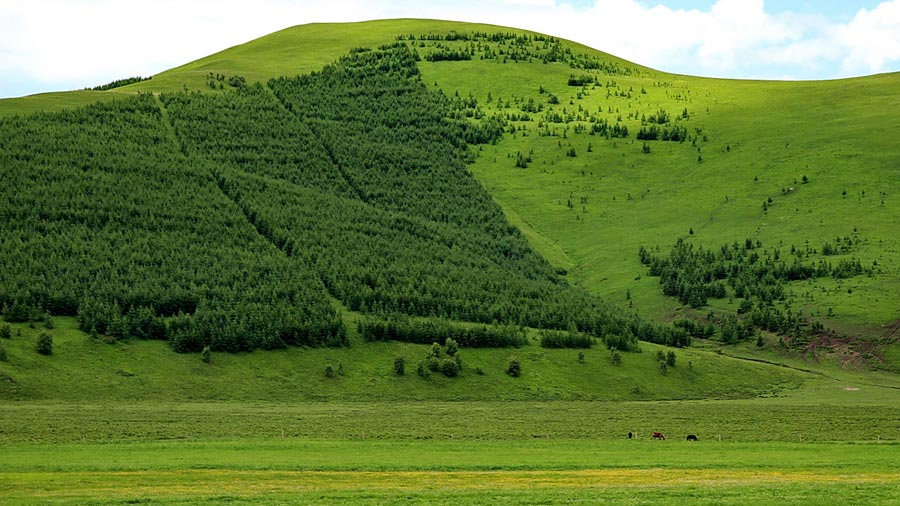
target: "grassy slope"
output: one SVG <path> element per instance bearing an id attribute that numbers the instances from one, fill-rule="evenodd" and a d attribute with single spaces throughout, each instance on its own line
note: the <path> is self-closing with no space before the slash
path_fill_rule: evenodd
<path id="1" fill-rule="evenodd" d="M 76 107 L 100 101 L 111 100 L 123 95 L 119 90 L 104 91 L 79 90 L 81 91 L 55 92 L 44 93 L 22 97 L 4 99 L 0 100 L 0 117 L 4 117 L 19 114 L 28 114 L 39 111 L 51 112 L 72 107 Z"/>
<path id="2" fill-rule="evenodd" d="M 203 364 L 196 354 L 174 354 L 164 342 L 140 341 L 110 345 L 91 340 L 76 328 L 73 319 L 56 318 L 52 330 L 20 324 L 13 325 L 13 338 L 0 343 L 7 352 L 9 362 L 0 364 L 0 398 L 11 400 L 64 400 L 90 403 L 145 399 L 171 402 L 241 400 L 275 402 L 428 400 L 612 400 L 768 398 L 796 402 L 882 403 L 896 399 L 900 383 L 895 376 L 836 371 L 794 362 L 779 366 L 735 359 L 702 350 L 677 350 L 677 362 L 663 377 L 656 366 L 655 351 L 663 348 L 645 343 L 641 354 L 624 354 L 621 366 L 612 366 L 602 347 L 585 351 L 585 363 L 579 363 L 577 350 L 546 350 L 534 344 L 516 350 L 463 349 L 464 370 L 460 377 L 452 380 L 436 373 L 427 381 L 415 375 L 415 364 L 426 355 L 427 346 L 398 343 L 362 343 L 351 328 L 352 347 L 343 349 L 299 349 L 243 354 L 214 354 L 211 364 Z M 33 351 L 39 333 L 48 331 L 54 338 L 54 354 L 46 358 Z M 517 356 L 522 362 L 522 377 L 513 378 L 504 373 L 510 356 Z M 407 373 L 403 378 L 393 375 L 392 364 L 395 356 L 405 357 Z M 343 365 L 344 375 L 329 379 L 323 375 L 326 364 L 336 369 Z"/>
<path id="3" fill-rule="evenodd" d="M 607 96 L 604 87 L 589 87 L 580 99 L 579 89 L 565 84 L 571 71 L 563 65 L 476 61 L 421 63 L 425 81 L 464 96 L 470 92 L 481 101 L 501 97 L 547 101 L 536 89 L 540 86 L 561 98 L 556 110 L 614 111 L 603 115 L 612 122 L 621 114 L 632 133 L 631 140 L 606 140 L 558 127 L 559 136 L 541 136 L 537 121 L 517 122 L 518 132 L 492 147 L 485 147 L 472 170 L 516 224 L 524 228 L 533 245 L 552 262 L 569 270 L 573 283 L 658 319 L 671 319 L 686 311 L 676 300 L 662 296 L 656 279 L 647 277 L 635 254 L 639 246 L 667 248 L 680 237 L 711 248 L 752 237 L 787 254 L 792 245 L 820 250 L 824 242 L 849 235 L 862 241 L 851 254 L 827 259 L 834 264 L 842 258 L 859 258 L 865 266 L 878 264 L 875 276 L 793 283 L 788 290 L 791 304 L 839 332 L 875 339 L 889 338 L 900 301 L 900 241 L 893 232 L 900 227 L 899 201 L 900 185 L 890 169 L 900 163 L 900 153 L 890 144 L 900 129 L 882 107 L 900 103 L 900 73 L 826 82 L 763 82 L 705 79 L 651 72 L 639 77 L 616 76 L 617 90 L 635 90 L 631 98 Z M 689 129 L 701 128 L 707 139 L 695 145 L 650 141 L 651 154 L 644 154 L 634 136 L 641 124 L 628 113 L 649 115 L 662 108 L 675 116 L 686 108 L 690 111 Z M 886 361 L 875 365 L 896 371 L 896 338 L 880 352 Z M 524 170 L 513 167 L 517 152 L 532 153 L 533 162 Z M 734 310 L 736 302 L 712 301 L 712 308 Z M 765 213 L 761 204 L 771 197 L 774 202 Z M 571 147 L 578 153 L 574 158 L 565 155 Z"/>
<path id="4" fill-rule="evenodd" d="M 249 82 L 258 81 L 264 82 L 273 77 L 297 75 L 314 71 L 346 54 L 352 47 L 375 46 L 394 42 L 397 36 L 411 34 L 483 31 L 499 31 L 515 33 L 534 33 L 521 30 L 482 24 L 410 19 L 401 19 L 335 24 L 311 24 L 288 28 L 159 74 L 152 79 L 131 85 L 119 90 L 180 91 L 185 85 L 191 88 L 207 89 L 207 76 L 210 72 L 228 75 L 243 75 Z M 613 61 L 623 61 L 611 56 Z"/>
<path id="5" fill-rule="evenodd" d="M 158 74 L 150 80 L 104 92 L 80 91 L 49 93 L 0 100 L 0 117 L 16 114 L 24 114 L 40 110 L 51 111 L 112 98 L 121 93 L 132 93 L 140 91 L 163 92 L 175 92 L 185 88 L 207 90 L 207 75 L 220 73 L 227 76 L 242 75 L 250 82 L 259 81 L 264 82 L 273 77 L 291 76 L 316 70 L 345 54 L 354 47 L 392 42 L 399 33 L 434 29 L 444 31 L 441 27 L 447 26 L 446 22 L 424 22 L 413 20 L 393 20 L 342 24 L 310 24 L 286 29 Z M 465 26 L 487 28 L 486 24 Z"/>
<path id="6" fill-rule="evenodd" d="M 104 92 L 87 92 L 83 91 L 48 93 L 18 98 L 0 99 L 0 116 L 29 113 L 38 110 L 55 110 L 113 97 L 117 94 L 142 91 L 157 92 L 174 92 L 186 88 L 208 90 L 207 74 L 242 75 L 250 82 L 264 82 L 273 77 L 292 76 L 318 70 L 344 55 L 352 48 L 363 46 L 375 46 L 395 41 L 396 37 L 403 34 L 439 33 L 443 34 L 449 31 L 500 31 L 512 33 L 534 33 L 523 30 L 492 25 L 434 20 L 398 19 L 336 24 L 330 23 L 315 23 L 288 28 L 155 75 L 152 79 Z M 612 56 L 607 57 L 612 61 L 625 62 Z"/>
<path id="7" fill-rule="evenodd" d="M 237 355 L 215 353 L 211 365 L 203 364 L 195 354 L 173 354 L 164 342 L 135 342 L 110 345 L 92 341 L 75 327 L 73 319 L 55 319 L 53 356 L 45 357 L 34 352 L 34 342 L 44 329 L 15 325 L 22 334 L 2 343 L 10 358 L 0 369 L 7 379 L 0 383 L 0 398 L 42 400 L 117 401 L 138 398 L 174 401 L 203 400 L 240 400 L 295 401 L 331 400 L 368 401 L 397 399 L 416 400 L 480 400 L 577 399 L 622 400 L 747 397 L 778 394 L 797 386 L 809 376 L 776 367 L 732 360 L 693 350 L 678 350 L 678 361 L 663 378 L 657 370 L 654 345 L 646 344 L 642 354 L 625 354 L 621 366 L 611 366 L 605 349 L 599 348 L 585 351 L 585 363 L 578 363 L 576 350 L 544 350 L 535 344 L 515 350 L 463 349 L 464 372 L 460 378 L 450 380 L 437 372 L 427 382 L 415 374 L 416 363 L 424 357 L 428 347 L 393 342 L 364 344 L 353 335 L 353 346 L 345 349 L 293 349 Z M 510 355 L 522 360 L 523 373 L 519 379 L 504 374 Z M 408 374 L 399 378 L 392 373 L 393 357 L 403 356 Z M 331 379 L 324 377 L 324 367 L 330 363 L 336 370 L 342 364 L 345 374 Z M 485 375 L 474 373 L 480 367 Z"/>
<path id="8" fill-rule="evenodd" d="M 882 167 L 895 162 L 898 156 L 889 144 L 897 128 L 879 113 L 897 100 L 897 75 L 821 83 L 778 83 L 713 80 L 669 75 L 645 69 L 643 77 L 616 77 L 621 89 L 646 87 L 650 93 L 635 100 L 615 99 L 610 103 L 625 115 L 629 104 L 651 113 L 662 106 L 674 114 L 687 106 L 692 113 L 691 126 L 702 126 L 711 139 L 701 145 L 704 162 L 698 165 L 695 151 L 687 145 L 655 143 L 652 155 L 644 155 L 632 140 L 609 142 L 583 135 L 566 138 L 580 155 L 572 160 L 564 156 L 557 137 L 509 135 L 495 147 L 486 147 L 472 170 L 541 253 L 555 264 L 569 269 L 574 283 L 620 302 L 629 289 L 637 310 L 664 319 L 680 311 L 675 302 L 660 295 L 655 280 L 643 276 L 634 253 L 640 244 L 666 246 L 693 226 L 696 241 L 712 246 L 753 235 L 767 242 L 801 243 L 808 239 L 814 245 L 857 228 L 868 245 L 855 254 L 865 260 L 878 259 L 884 273 L 873 280 L 852 279 L 843 283 L 821 282 L 802 290 L 816 296 L 808 303 L 814 312 L 833 306 L 839 317 L 827 323 L 834 327 L 878 333 L 878 325 L 895 317 L 899 247 L 888 231 L 897 229 L 897 214 L 889 212 L 896 184 Z M 335 25 L 309 25 L 288 29 L 160 74 L 152 79 L 110 92 L 72 92 L 70 101 L 45 95 L 0 101 L 0 112 L 53 108 L 131 91 L 170 91 L 187 87 L 205 90 L 208 72 L 245 76 L 251 81 L 315 70 L 356 46 L 390 42 L 397 34 L 498 29 L 492 26 L 416 20 L 397 20 Z M 537 97 L 538 84 L 562 97 L 562 106 L 608 107 L 600 89 L 579 101 L 564 81 L 572 71 L 562 64 L 473 62 L 421 63 L 424 77 L 448 92 L 472 93 L 484 103 L 489 92 L 495 97 Z M 565 378 L 569 352 L 548 352 L 535 348 L 519 354 L 536 363 L 557 363 L 540 369 L 546 376 L 527 388 L 491 390 L 497 377 L 469 378 L 478 393 L 516 398 L 566 396 L 594 398 L 630 398 L 632 382 L 652 385 L 650 397 L 683 397 L 687 379 L 670 373 L 671 391 L 659 391 L 655 366 L 646 352 L 647 364 L 631 378 L 600 394 L 591 380 Z M 468 365 L 482 365 L 487 371 L 501 370 L 510 352 L 472 352 Z M 410 398 L 460 395 L 443 391 L 411 390 L 385 380 L 377 395 L 394 395 L 398 390 Z M 507 154 L 534 149 L 536 161 L 525 172 L 513 168 Z M 342 352 L 321 351 L 311 355 L 305 369 L 320 370 L 325 362 L 343 360 Z M 227 379 L 218 385 L 213 377 L 202 398 L 238 395 Z M 748 371 L 750 388 L 721 386 L 730 396 L 769 390 Z M 813 182 L 785 198 L 780 189 L 807 174 Z M 586 196 L 588 204 L 579 212 L 565 207 L 568 195 Z M 274 376 L 240 373 L 261 380 L 256 393 L 268 390 Z M 351 398 L 370 396 L 373 392 L 358 385 L 341 394 Z M 771 195 L 780 203 L 764 215 L 759 203 Z M 407 353 L 402 345 L 380 345 L 387 356 Z M 714 389 L 701 388 L 688 396 L 720 396 Z M 184 370 L 210 375 L 185 358 Z M 300 353 L 296 349 L 283 358 L 287 369 Z M 694 362 L 715 369 L 702 351 Z M 291 388 L 271 396 L 297 395 Z M 655 82 L 666 82 L 669 88 L 654 88 Z M 283 360 L 278 353 L 263 362 Z M 680 91 L 688 100 L 671 99 Z M 594 51 L 574 44 L 575 51 Z M 346 355 L 347 361 L 368 360 Z M 381 365 L 367 364 L 370 373 Z M 139 343 L 151 349 L 159 343 Z"/>
<path id="9" fill-rule="evenodd" d="M 875 259 L 882 268 L 874 280 L 851 279 L 841 285 L 828 281 L 796 286 L 795 294 L 811 294 L 810 309 L 823 314 L 831 306 L 838 317 L 828 325 L 850 330 L 854 324 L 876 326 L 895 320 L 900 284 L 900 245 L 892 233 L 900 224 L 896 211 L 898 184 L 888 168 L 900 162 L 900 153 L 888 145 L 900 128 L 887 117 L 877 114 L 880 104 L 900 102 L 899 75 L 833 82 L 795 83 L 749 82 L 680 78 L 668 92 L 691 92 L 690 101 L 666 100 L 665 91 L 649 87 L 654 78 L 617 78 L 621 88 L 647 86 L 649 94 L 636 100 L 620 99 L 606 100 L 599 89 L 581 101 L 574 98 L 578 89 L 565 86 L 568 69 L 548 69 L 543 64 L 519 64 L 520 82 L 541 83 L 563 101 L 592 110 L 610 103 L 624 115 L 631 109 L 649 113 L 662 108 L 674 113 L 686 107 L 693 113 L 687 126 L 703 128 L 710 141 L 699 143 L 704 162 L 697 163 L 698 151 L 688 144 L 652 142 L 652 153 L 644 156 L 639 142 L 628 139 L 615 142 L 569 132 L 566 139 L 537 136 L 534 123 L 526 124 L 528 135 L 509 138 L 484 151 L 472 170 L 509 212 L 549 243 L 558 245 L 574 268 L 573 280 L 590 290 L 623 302 L 629 289 L 638 308 L 658 317 L 672 316 L 677 302 L 660 296 L 655 279 L 634 279 L 644 273 L 635 253 L 640 245 L 665 247 L 694 230 L 693 242 L 713 247 L 754 236 L 767 245 L 803 246 L 807 241 L 816 248 L 833 237 L 858 234 L 865 243 L 852 254 L 868 265 Z M 467 93 L 465 75 L 452 64 L 424 64 L 426 79 L 441 82 L 457 79 L 446 87 Z M 534 150 L 534 161 L 527 170 L 515 169 L 509 155 Z M 483 99 L 491 85 L 483 80 L 472 88 Z M 566 206 L 568 196 L 587 198 L 587 205 Z M 776 204 L 765 214 L 760 203 L 772 196 Z M 571 144 L 579 155 L 571 159 L 564 154 Z M 809 185 L 798 184 L 804 174 L 810 178 Z M 796 190 L 786 196 L 781 189 L 790 187 Z M 559 254 L 551 249 L 547 258 L 554 259 Z M 466 62 L 472 68 L 486 63 Z M 850 102 L 847 95 L 863 95 Z"/>

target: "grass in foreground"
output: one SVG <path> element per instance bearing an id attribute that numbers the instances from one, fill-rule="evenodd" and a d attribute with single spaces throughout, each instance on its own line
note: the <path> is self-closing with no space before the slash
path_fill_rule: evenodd
<path id="1" fill-rule="evenodd" d="M 640 441 L 480 442 L 332 442 L 282 440 L 176 444 L 89 445 L 9 447 L 10 464 L 1 465 L 0 490 L 9 504 L 203 504 L 230 503 L 309 504 L 318 503 L 379 504 L 399 502 L 417 504 L 566 504 L 604 500 L 641 504 L 685 503 L 690 504 L 840 504 L 849 499 L 869 504 L 888 504 L 900 498 L 900 469 L 895 458 L 897 445 L 732 444 L 711 442 Z M 63 463 L 56 469 L 46 465 L 47 459 Z"/>
<path id="2" fill-rule="evenodd" d="M 900 413 L 896 403 L 866 404 L 801 404 L 778 400 L 730 401 L 611 402 L 444 402 L 402 401 L 357 403 L 337 402 L 265 402 L 45 403 L 7 403 L 0 415 L 0 444 L 122 443 L 156 441 L 193 441 L 215 439 L 297 438 L 336 441 L 384 441 L 451 440 L 486 441 L 583 440 L 619 441 L 630 431 L 647 438 L 652 431 L 661 431 L 676 441 L 693 432 L 703 441 L 744 442 L 900 441 L 897 423 Z"/>

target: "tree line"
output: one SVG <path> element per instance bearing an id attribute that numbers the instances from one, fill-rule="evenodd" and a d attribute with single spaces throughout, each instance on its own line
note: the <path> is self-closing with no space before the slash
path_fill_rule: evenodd
<path id="1" fill-rule="evenodd" d="M 785 284 L 792 281 L 826 277 L 845 278 L 872 272 L 872 268 L 864 268 L 859 260 L 854 258 L 844 258 L 835 263 L 820 258 L 815 264 L 803 263 L 798 252 L 792 260 L 782 259 L 779 250 L 763 250 L 761 242 L 748 238 L 742 243 L 737 242 L 714 249 L 706 249 L 679 238 L 667 256 L 656 254 L 642 246 L 638 249 L 641 263 L 648 267 L 650 275 L 659 277 L 664 295 L 677 296 L 682 303 L 698 308 L 705 306 L 709 298 L 725 298 L 730 292 L 738 298 L 759 300 L 766 304 L 785 299 Z"/>
<path id="2" fill-rule="evenodd" d="M 446 320 L 436 318 L 414 319 L 402 314 L 370 316 L 358 321 L 357 328 L 361 336 L 367 341 L 398 341 L 423 344 L 429 344 L 451 340 L 463 347 L 519 347 L 527 344 L 527 338 L 523 329 L 515 326 L 491 325 L 466 326 L 452 323 Z"/>
<path id="3" fill-rule="evenodd" d="M 823 258 L 813 263 L 807 263 L 802 260 L 815 252 L 811 248 L 802 249 L 791 247 L 792 258 L 782 258 L 780 248 L 765 249 L 760 241 L 748 238 L 743 241 L 708 249 L 679 238 L 667 256 L 640 246 L 639 260 L 647 267 L 650 275 L 659 277 L 663 294 L 677 297 L 681 303 L 696 308 L 705 307 L 710 298 L 720 299 L 731 296 L 741 299 L 736 315 L 718 315 L 710 312 L 704 324 L 685 319 L 676 321 L 674 326 L 693 337 L 710 338 L 717 334 L 722 341 L 729 344 L 759 338 L 759 330 L 780 334 L 784 346 L 804 347 L 812 338 L 835 334 L 801 311 L 792 311 L 784 289 L 788 282 L 829 277 L 837 279 L 873 273 L 874 267 L 863 267 L 861 262 L 854 258 L 843 258 L 834 263 Z M 847 253 L 853 242 L 849 237 L 824 244 L 823 250 L 831 254 L 842 243 Z"/>
<path id="4" fill-rule="evenodd" d="M 117 88 L 140 82 L 152 79 L 152 76 L 144 77 L 138 76 L 134 76 L 134 77 L 119 79 L 103 85 L 99 85 L 89 89 L 93 91 L 106 91 Z"/>

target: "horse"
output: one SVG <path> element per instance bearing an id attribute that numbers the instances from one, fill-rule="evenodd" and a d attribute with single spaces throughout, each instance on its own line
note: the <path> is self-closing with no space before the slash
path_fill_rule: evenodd
<path id="1" fill-rule="evenodd" d="M 666 439 L 663 433 L 661 432 L 653 432 L 652 434 L 652 438 L 655 439 L 664 440 Z"/>

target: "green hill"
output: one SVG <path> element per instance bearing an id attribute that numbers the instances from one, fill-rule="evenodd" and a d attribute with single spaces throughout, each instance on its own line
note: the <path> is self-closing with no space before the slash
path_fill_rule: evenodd
<path id="1" fill-rule="evenodd" d="M 413 52 L 401 44 L 376 50 L 360 49 L 322 72 L 301 78 L 240 87 L 235 93 L 138 95 L 128 99 L 60 112 L 13 118 L 0 126 L 11 182 L 5 227 L 4 264 L 1 300 L 7 320 L 26 320 L 42 313 L 79 317 L 80 329 L 118 338 L 166 338 L 176 351 L 237 351 L 298 345 L 343 345 L 347 330 L 331 307 L 331 295 L 354 311 L 378 314 L 400 314 L 584 332 L 621 340 L 625 349 L 633 346 L 637 323 L 629 324 L 563 281 L 550 265 L 536 255 L 464 167 L 467 139 L 482 143 L 499 135 L 499 129 L 449 119 L 465 113 L 465 105 L 428 90 L 419 81 Z M 46 142 L 32 147 L 26 139 L 40 135 Z"/>
<path id="2" fill-rule="evenodd" d="M 234 397 L 283 399 L 288 393 L 263 394 L 298 364 L 315 387 L 299 398 L 362 399 L 369 381 L 382 398 L 428 399 L 531 398 L 621 399 L 751 397 L 808 384 L 837 395 L 832 382 L 710 352 L 791 364 L 803 370 L 820 361 L 834 380 L 895 385 L 892 375 L 845 373 L 836 368 L 898 370 L 896 316 L 900 287 L 895 166 L 900 155 L 890 143 L 900 128 L 883 111 L 900 98 L 897 75 L 812 83 L 726 81 L 664 74 L 558 38 L 508 28 L 438 21 L 396 20 L 293 27 L 112 91 L 45 95 L 0 101 L 0 157 L 8 183 L 4 188 L 0 297 L 8 320 L 42 319 L 44 314 L 79 317 L 49 331 L 79 356 L 103 355 L 85 335 L 94 331 L 121 351 L 172 364 L 143 371 L 140 359 L 96 376 L 114 384 L 119 370 L 145 378 L 144 387 L 115 386 L 109 398 L 223 398 L 247 367 L 272 369 Z M 463 344 L 464 372 L 456 389 L 440 390 L 413 375 L 430 342 L 452 335 Z M 79 398 L 79 393 L 36 378 L 28 344 L 10 342 L 5 398 Z M 194 355 L 158 355 L 160 347 L 138 338 L 164 338 L 175 351 L 289 349 L 278 354 L 217 358 L 235 366 L 211 374 Z M 611 365 L 605 346 L 637 351 L 636 339 L 681 346 L 693 339 L 698 350 L 678 350 L 677 366 L 661 369 L 654 344 L 624 357 L 621 369 Z M 584 360 L 604 367 L 581 372 L 576 350 L 541 348 L 539 342 L 593 343 Z M 194 377 L 214 382 L 173 395 L 158 374 Z M 511 355 L 519 356 L 526 373 L 520 383 L 503 373 Z M 324 382 L 322 369 L 339 363 L 347 369 L 346 382 Z M 400 383 L 388 371 L 395 356 L 405 357 L 408 374 Z M 83 365 L 60 357 L 58 375 L 80 376 Z M 17 325 L 32 341 L 40 333 Z M 408 343 L 370 343 L 384 338 Z"/>

